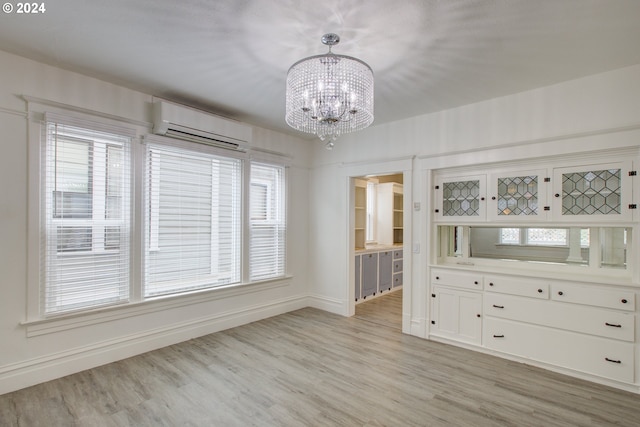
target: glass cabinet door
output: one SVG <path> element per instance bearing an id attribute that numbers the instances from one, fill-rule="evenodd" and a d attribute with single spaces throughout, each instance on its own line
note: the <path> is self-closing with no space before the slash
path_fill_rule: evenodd
<path id="1" fill-rule="evenodd" d="M 444 220 L 457 218 L 472 221 L 485 219 L 485 176 L 472 176 L 470 177 L 453 178 L 449 179 L 445 178 L 440 180 L 436 186 L 436 203 L 437 201 L 436 216 L 439 219 Z"/>
<path id="2" fill-rule="evenodd" d="M 525 171 L 498 173 L 490 175 L 489 186 L 488 215 L 490 219 L 497 220 L 511 221 L 532 220 L 546 218 L 546 214 L 549 208 L 544 209 L 547 201 L 547 188 L 549 184 L 545 182 L 546 170 L 536 170 L 534 171 Z"/>
<path id="3" fill-rule="evenodd" d="M 631 185 L 629 173 L 631 169 L 630 162 L 621 162 L 612 164 L 593 165 L 592 167 L 554 169 L 553 211 L 556 219 L 570 220 L 582 217 L 596 218 L 606 221 L 632 220 Z"/>

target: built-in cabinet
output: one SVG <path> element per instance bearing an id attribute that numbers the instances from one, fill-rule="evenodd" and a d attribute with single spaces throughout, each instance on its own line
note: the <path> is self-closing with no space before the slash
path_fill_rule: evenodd
<path id="1" fill-rule="evenodd" d="M 367 253 L 360 255 L 362 260 L 361 265 L 362 265 L 361 284 L 361 297 L 364 299 L 369 296 L 375 295 L 378 291 L 379 267 L 378 263 L 379 259 L 379 255 L 376 251 L 372 253 Z"/>
<path id="2" fill-rule="evenodd" d="M 403 282 L 403 248 L 387 248 L 383 249 L 362 251 L 355 254 L 355 302 L 361 302 L 367 298 L 401 287 Z"/>
<path id="3" fill-rule="evenodd" d="M 500 288 L 494 289 L 489 286 L 484 296 L 484 345 L 490 349 L 627 383 L 634 383 L 635 347 L 635 293 L 631 291 L 612 289 L 606 286 L 590 285 L 553 281 L 549 284 L 541 280 L 536 288 L 545 290 L 549 286 L 549 299 L 537 296 L 514 296 L 500 293 Z M 520 278 L 503 277 L 498 280 L 513 282 L 518 287 Z"/>
<path id="4" fill-rule="evenodd" d="M 366 237 L 366 219 L 367 211 L 366 213 L 367 203 L 367 181 L 360 179 L 355 179 L 355 192 L 354 196 L 355 204 L 354 203 L 355 211 L 355 225 L 354 229 L 355 235 L 355 246 L 357 250 L 365 247 Z"/>
<path id="5" fill-rule="evenodd" d="M 442 268 L 433 268 L 431 272 L 430 336 L 474 345 L 498 352 L 626 383 L 635 383 L 636 291 L 607 285 L 589 284 L 551 279 L 534 279 L 522 276 L 498 275 L 489 273 L 465 272 Z"/>
<path id="6" fill-rule="evenodd" d="M 434 171 L 432 177 L 431 231 L 434 237 L 428 277 L 427 334 L 429 338 L 480 350 L 491 354 L 555 369 L 578 376 L 640 392 L 640 343 L 637 330 L 640 326 L 637 305 L 639 276 L 636 264 L 639 232 L 636 204 L 640 198 L 640 187 L 634 165 L 638 163 L 638 150 L 629 148 L 612 153 L 556 158 Z M 552 240 L 554 229 L 558 229 L 564 240 Z M 550 239 L 536 240 L 538 231 Z M 551 255 L 554 250 L 563 252 L 554 259 Z M 542 253 L 543 245 L 546 258 L 538 260 Z"/>
<path id="7" fill-rule="evenodd" d="M 534 222 L 545 221 L 631 221 L 636 207 L 633 200 L 632 179 L 635 174 L 631 160 L 615 162 L 598 163 L 565 167 L 542 168 L 530 170 L 507 170 L 495 172 L 450 175 L 444 174 L 436 176 L 435 193 L 435 220 L 440 222 L 459 221 L 469 222 L 502 221 Z"/>
<path id="8" fill-rule="evenodd" d="M 454 271 L 440 270 L 433 270 L 431 283 L 432 283 L 430 299 L 431 315 L 431 335 L 480 345 L 482 326 L 481 318 L 482 306 L 482 279 L 472 275 L 460 274 Z"/>

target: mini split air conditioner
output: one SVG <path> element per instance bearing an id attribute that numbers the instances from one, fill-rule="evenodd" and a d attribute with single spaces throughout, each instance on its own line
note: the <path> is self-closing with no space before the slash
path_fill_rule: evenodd
<path id="1" fill-rule="evenodd" d="M 252 127 L 227 119 L 215 116 L 193 109 L 164 101 L 155 101 L 153 105 L 153 133 L 156 134 L 237 151 L 247 151 L 252 135 Z"/>

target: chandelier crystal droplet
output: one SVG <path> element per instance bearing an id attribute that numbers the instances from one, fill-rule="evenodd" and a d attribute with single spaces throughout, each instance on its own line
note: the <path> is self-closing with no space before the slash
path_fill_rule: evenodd
<path id="1" fill-rule="evenodd" d="M 342 134 L 360 130 L 369 126 L 374 121 L 374 81 L 372 69 L 361 60 L 349 56 L 333 54 L 330 48 L 340 41 L 339 35 L 329 33 L 322 36 L 322 43 L 329 46 L 329 53 L 305 58 L 292 65 L 288 71 L 286 89 L 286 121 L 289 126 L 303 132 L 315 134 L 325 143 L 329 150 L 334 146 L 334 141 Z"/>

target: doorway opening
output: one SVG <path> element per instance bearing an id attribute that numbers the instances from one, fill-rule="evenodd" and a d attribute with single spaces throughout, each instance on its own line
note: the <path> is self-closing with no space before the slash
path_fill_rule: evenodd
<path id="1" fill-rule="evenodd" d="M 354 214 L 352 234 L 354 245 L 353 249 L 354 263 L 354 291 L 352 295 L 355 317 L 378 325 L 390 327 L 402 331 L 403 295 L 404 220 L 404 181 L 402 173 L 354 177 L 351 181 L 353 186 L 352 209 Z"/>

